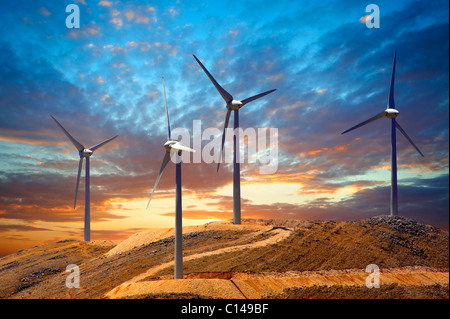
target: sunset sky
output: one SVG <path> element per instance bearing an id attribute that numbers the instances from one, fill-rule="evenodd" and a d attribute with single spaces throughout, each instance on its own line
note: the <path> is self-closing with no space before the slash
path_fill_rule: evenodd
<path id="1" fill-rule="evenodd" d="M 424 154 L 423 159 L 401 134 L 397 134 L 399 193 L 399 215 L 448 230 L 449 180 L 449 6 L 447 1 L 375 1 L 380 9 L 380 28 L 368 29 L 365 23 L 366 4 L 360 1 L 269 1 L 263 0 L 215 1 L 109 1 L 69 0 L 64 1 L 1 1 L 0 10 L 0 256 L 33 246 L 65 239 L 83 239 L 84 192 L 84 168 L 79 191 L 77 209 L 73 209 L 78 157 L 77 151 L 53 121 L 51 114 L 82 144 L 89 147 L 117 134 L 118 138 L 96 152 L 91 159 L 91 240 L 124 239 L 137 232 L 151 228 L 174 227 L 175 193 L 175 165 L 169 162 L 149 209 L 145 209 L 163 159 L 166 128 L 162 79 L 164 75 L 172 130 L 180 128 L 190 131 L 193 146 L 193 120 L 201 121 L 202 129 L 211 128 L 222 130 L 226 112 L 225 103 L 192 56 L 196 55 L 223 86 L 237 100 L 271 89 L 277 91 L 245 106 L 240 111 L 241 128 L 278 128 L 278 170 L 273 174 L 260 174 L 260 162 L 241 164 L 242 218 L 313 219 L 342 221 L 360 219 L 389 213 L 390 179 L 390 121 L 382 119 L 344 135 L 339 133 L 386 109 L 393 56 L 397 50 L 395 96 L 399 122 Z M 183 164 L 183 226 L 232 219 L 232 164 L 223 165 L 217 174 L 215 162 Z M 65 7 L 72 3 L 80 6 L 80 29 L 67 29 Z M 198 152 L 211 141 L 203 140 Z"/>

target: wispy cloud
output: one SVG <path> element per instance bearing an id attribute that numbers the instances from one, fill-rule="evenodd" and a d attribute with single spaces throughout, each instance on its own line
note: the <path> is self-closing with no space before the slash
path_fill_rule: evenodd
<path id="1" fill-rule="evenodd" d="M 40 9 L 39 7 L 39 13 L 42 15 L 47 17 L 51 15 L 51 12 L 47 9 L 45 7 L 41 7 Z"/>

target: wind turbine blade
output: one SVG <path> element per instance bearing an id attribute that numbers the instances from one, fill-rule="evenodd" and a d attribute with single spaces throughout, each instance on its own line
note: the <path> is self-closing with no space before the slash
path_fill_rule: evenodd
<path id="1" fill-rule="evenodd" d="M 69 139 L 73 144 L 80 153 L 84 148 L 84 146 L 72 137 L 55 118 L 51 115 L 52 118 L 57 124 Z"/>
<path id="2" fill-rule="evenodd" d="M 163 160 L 161 168 L 154 186 L 154 188 L 152 192 L 148 203 L 146 209 L 148 209 L 150 203 L 157 186 L 157 185 L 164 170 L 167 164 L 170 160 L 170 152 L 166 151 L 166 153 Z"/>
<path id="3" fill-rule="evenodd" d="M 197 58 L 195 55 L 193 55 L 196 60 L 209 78 L 216 88 L 226 103 L 228 103 L 233 100 L 233 97 L 224 89 L 220 86 L 214 78 L 203 65 Z"/>
<path id="4" fill-rule="evenodd" d="M 78 190 L 79 186 L 80 178 L 83 162 L 83 157 L 80 157 L 79 165 L 78 170 L 76 186 L 75 196 L 74 203 L 74 210 L 76 207 L 76 203 Z"/>
<path id="5" fill-rule="evenodd" d="M 262 97 L 275 91 L 276 91 L 276 89 L 272 89 L 272 90 L 261 93 L 251 97 L 245 99 L 240 101 L 244 104 L 242 105 L 244 105 L 250 102 Z"/>
<path id="6" fill-rule="evenodd" d="M 231 113 L 231 109 L 228 109 L 225 120 L 224 124 L 224 128 L 222 138 L 222 143 L 221 145 L 219 159 L 217 167 L 217 173 L 219 170 L 220 164 L 222 159 L 222 155 L 224 146 L 226 129 L 228 126 L 229 121 Z"/>
<path id="7" fill-rule="evenodd" d="M 185 146 L 177 142 L 177 143 L 171 145 L 171 148 L 177 150 L 192 152 L 195 152 L 195 150 Z"/>
<path id="8" fill-rule="evenodd" d="M 342 134 L 344 134 L 358 128 L 376 120 L 377 120 L 385 116 L 385 112 L 383 111 L 377 115 L 349 129 L 341 133 Z"/>
<path id="9" fill-rule="evenodd" d="M 391 108 L 395 109 L 394 94 L 394 87 L 395 77 L 396 59 L 396 52 L 395 50 L 394 57 L 392 71 L 391 79 L 390 88 L 388 99 L 388 103 L 387 108 Z"/>
<path id="10" fill-rule="evenodd" d="M 163 81 L 164 96 L 165 106 L 167 122 L 167 134 L 168 140 L 171 140 L 171 136 L 169 120 L 168 110 L 166 98 L 166 94 L 164 81 L 164 77 L 162 77 Z"/>
<path id="11" fill-rule="evenodd" d="M 397 121 L 395 123 L 397 128 L 406 138 L 411 144 L 418 152 L 422 157 L 424 157 L 423 153 L 422 153 L 412 140 L 403 129 Z"/>
<path id="12" fill-rule="evenodd" d="M 94 151 L 107 143 L 118 137 L 118 135 L 115 136 L 104 141 L 100 143 L 89 148 L 89 150 Z"/>

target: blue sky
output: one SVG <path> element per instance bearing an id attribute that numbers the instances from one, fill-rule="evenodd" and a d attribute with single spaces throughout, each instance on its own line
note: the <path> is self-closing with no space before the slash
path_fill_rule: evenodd
<path id="1" fill-rule="evenodd" d="M 173 225 L 174 173 L 170 168 L 162 177 L 153 212 L 145 212 L 145 206 L 161 164 L 166 131 L 161 76 L 165 78 L 171 125 L 192 131 L 192 120 L 202 120 L 202 127 L 222 128 L 226 111 L 223 101 L 191 55 L 196 55 L 223 86 L 238 100 L 273 88 L 277 91 L 240 109 L 241 127 L 273 127 L 279 130 L 279 168 L 276 174 L 266 176 L 258 174 L 258 164 L 241 164 L 242 178 L 243 217 L 349 220 L 389 213 L 390 171 L 389 121 L 381 120 L 341 137 L 340 132 L 384 110 L 387 100 L 393 55 L 397 50 L 396 105 L 400 113 L 398 120 L 426 156 L 422 159 L 402 136 L 398 135 L 398 150 L 400 214 L 430 224 L 448 229 L 448 3 L 444 1 L 377 1 L 380 11 L 380 29 L 369 29 L 362 21 L 367 3 L 356 1 L 72 1 L 3 1 L 0 5 L 0 194 L 0 239 L 6 245 L 26 245 L 68 237 L 79 238 L 82 231 L 83 206 L 71 209 L 76 179 L 77 153 L 51 119 L 52 114 L 79 140 L 89 146 L 117 134 L 119 138 L 94 155 L 91 162 L 93 239 L 124 238 L 141 229 Z M 232 218 L 231 166 L 226 164 L 218 175 L 213 164 L 185 164 L 183 174 L 185 224 Z M 65 7 L 72 3 L 79 5 L 81 24 L 79 29 L 67 29 Z M 83 181 L 78 201 L 83 202 Z"/>

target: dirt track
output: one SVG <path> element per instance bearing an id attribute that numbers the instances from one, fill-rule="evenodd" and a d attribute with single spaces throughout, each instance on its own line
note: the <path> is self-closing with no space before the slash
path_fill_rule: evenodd
<path id="1" fill-rule="evenodd" d="M 227 298 L 243 298 L 242 294 L 239 294 L 238 290 L 232 281 L 225 281 L 221 279 L 186 279 L 181 286 L 179 281 L 167 280 L 150 281 L 138 282 L 146 278 L 154 275 L 161 270 L 173 266 L 174 262 L 172 261 L 156 266 L 137 276 L 115 288 L 105 296 L 112 298 L 119 298 L 132 295 L 136 295 L 148 293 L 175 293 L 175 290 L 180 290 L 179 293 L 193 293 L 199 295 L 210 297 Z M 259 241 L 249 244 L 244 244 L 192 255 L 183 257 L 183 261 L 185 262 L 210 256 L 267 246 L 281 241 L 290 235 L 291 230 L 286 228 L 276 228 L 269 226 L 251 227 L 254 232 L 251 236 L 256 237 L 264 233 L 272 232 L 272 236 L 265 240 Z M 222 229 L 230 227 L 236 228 L 236 225 L 233 226 L 228 223 L 216 224 L 214 228 Z"/>
<path id="2" fill-rule="evenodd" d="M 257 241 L 249 244 L 243 244 L 206 252 L 202 253 L 199 253 L 183 257 L 183 262 L 186 262 L 214 255 L 218 255 L 231 252 L 235 252 L 248 249 L 253 249 L 274 244 L 286 238 L 290 235 L 291 230 L 286 228 L 276 228 L 269 226 L 261 226 L 257 227 L 252 227 L 252 231 L 255 231 L 249 237 L 256 237 L 267 232 L 271 232 L 272 237 L 261 241 Z M 174 261 L 169 261 L 171 262 L 164 263 L 151 268 L 145 272 L 124 283 L 124 285 L 137 282 L 154 275 L 160 270 L 174 266 Z M 232 225 L 229 223 L 219 223 L 214 225 L 214 228 L 221 230 L 234 227 L 235 229 L 237 225 Z M 249 228 L 247 227 L 238 225 L 241 228 Z M 169 233 L 165 233 L 167 236 Z"/>

